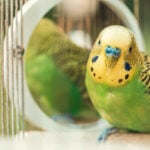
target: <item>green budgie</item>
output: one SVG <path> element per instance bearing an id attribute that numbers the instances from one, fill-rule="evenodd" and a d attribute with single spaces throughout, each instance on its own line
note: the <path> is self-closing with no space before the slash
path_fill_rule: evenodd
<path id="1" fill-rule="evenodd" d="M 37 102 L 49 116 L 64 114 L 63 115 L 67 114 L 72 117 L 76 118 L 80 118 L 88 119 L 92 118 L 97 119 L 98 115 L 90 103 L 89 99 L 84 83 L 86 68 L 86 62 L 88 57 L 89 51 L 88 51 L 73 44 L 60 28 L 49 19 L 42 19 L 36 28 L 36 29 L 31 37 L 25 59 L 26 59 L 26 73 L 28 85 L 31 92 L 33 96 Z M 86 113 L 90 113 L 87 115 L 86 117 Z"/>
<path id="2" fill-rule="evenodd" d="M 130 30 L 125 27 L 117 25 L 113 25 L 105 28 L 99 35 L 93 47 L 89 57 L 87 65 L 86 80 L 86 85 L 93 104 L 96 109 L 100 115 L 115 127 L 120 129 L 138 132 L 150 132 L 150 69 L 150 57 L 140 52 L 135 41 L 134 34 Z M 106 135 L 103 136 L 99 139 L 106 138 Z M 104 133 L 108 134 L 106 131 Z"/>

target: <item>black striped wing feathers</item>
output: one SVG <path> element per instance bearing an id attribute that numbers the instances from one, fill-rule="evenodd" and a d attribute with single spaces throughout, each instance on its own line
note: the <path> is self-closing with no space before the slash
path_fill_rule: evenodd
<path id="1" fill-rule="evenodd" d="M 150 56 L 146 55 L 142 55 L 144 56 L 143 68 L 140 75 L 140 80 L 146 85 L 147 89 L 146 94 L 148 92 L 150 95 Z"/>

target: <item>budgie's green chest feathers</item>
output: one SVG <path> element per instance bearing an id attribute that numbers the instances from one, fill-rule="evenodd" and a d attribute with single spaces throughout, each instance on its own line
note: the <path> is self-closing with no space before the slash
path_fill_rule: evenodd
<path id="1" fill-rule="evenodd" d="M 148 56 L 142 56 L 138 50 L 133 34 L 127 29 L 123 27 L 119 26 L 112 26 L 103 30 L 99 36 L 90 54 L 87 66 L 86 83 L 87 88 L 93 104 L 102 117 L 104 118 L 117 127 L 127 129 L 144 132 L 150 132 L 150 99 L 149 95 L 150 83 L 150 68 L 149 64 L 150 62 Z"/>

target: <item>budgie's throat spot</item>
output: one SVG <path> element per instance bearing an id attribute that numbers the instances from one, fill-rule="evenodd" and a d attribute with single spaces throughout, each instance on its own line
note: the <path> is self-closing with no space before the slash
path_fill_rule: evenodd
<path id="1" fill-rule="evenodd" d="M 95 71 L 94 70 L 92 66 L 91 68 L 91 72 Z"/>
<path id="2" fill-rule="evenodd" d="M 123 79 L 119 79 L 118 82 L 119 83 L 123 82 Z"/>
<path id="3" fill-rule="evenodd" d="M 92 59 L 92 63 L 95 63 L 97 60 L 99 56 L 94 56 Z"/>
<path id="4" fill-rule="evenodd" d="M 131 65 L 127 62 L 125 62 L 125 66 L 124 64 L 125 70 L 130 71 L 132 69 Z"/>
<path id="5" fill-rule="evenodd" d="M 126 74 L 125 77 L 126 81 L 129 77 L 129 74 Z"/>
<path id="6" fill-rule="evenodd" d="M 111 67 L 113 68 L 108 67 L 104 58 L 100 55 L 95 55 L 90 57 L 88 64 L 88 69 L 91 76 L 94 80 L 95 82 L 104 84 L 108 84 L 108 85 L 116 87 L 119 86 L 126 84 L 126 82 L 130 81 L 132 78 L 134 74 L 136 69 L 135 68 L 137 67 L 131 66 L 129 62 L 120 61 L 117 60 L 115 64 Z"/>

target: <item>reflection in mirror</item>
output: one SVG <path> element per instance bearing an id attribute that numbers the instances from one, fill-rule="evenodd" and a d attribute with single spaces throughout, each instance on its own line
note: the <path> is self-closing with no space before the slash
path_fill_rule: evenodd
<path id="1" fill-rule="evenodd" d="M 90 14 L 85 14 L 81 17 L 73 17 L 67 14 L 62 5 L 63 4 L 59 5 L 50 11 L 44 16 L 36 27 L 30 39 L 28 46 L 25 60 L 26 60 L 25 66 L 26 72 L 27 82 L 31 93 L 33 97 L 39 106 L 48 116 L 52 118 L 56 121 L 63 123 L 72 123 L 74 124 L 89 123 L 97 121 L 100 117 L 97 113 L 93 106 L 87 93 L 84 81 L 85 80 L 86 64 L 91 46 L 95 40 L 100 30 L 106 26 L 113 24 L 122 24 L 122 22 L 118 19 L 114 13 L 104 5 L 98 2 L 95 12 Z"/>

